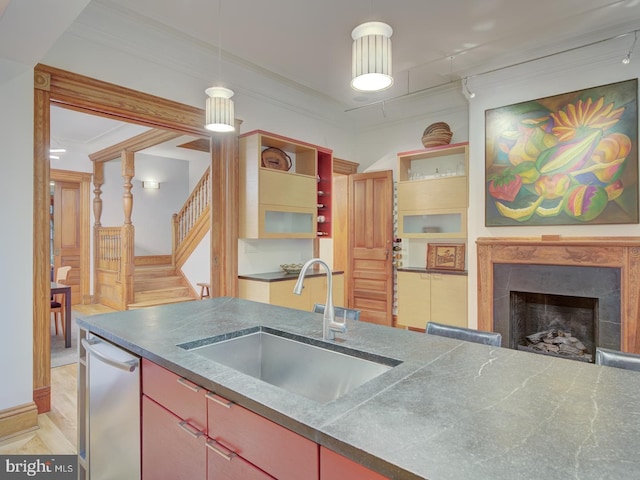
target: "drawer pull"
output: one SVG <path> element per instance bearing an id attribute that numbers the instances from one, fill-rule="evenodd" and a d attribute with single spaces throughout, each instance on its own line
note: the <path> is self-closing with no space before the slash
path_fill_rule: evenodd
<path id="1" fill-rule="evenodd" d="M 233 404 L 233 402 L 227 400 L 213 393 L 209 392 L 204 396 L 209 399 L 222 406 L 226 408 L 231 408 Z"/>
<path id="2" fill-rule="evenodd" d="M 179 377 L 177 380 L 178 383 L 183 386 L 194 392 L 197 392 L 202 388 L 182 377 Z"/>
<path id="3" fill-rule="evenodd" d="M 212 439 L 207 439 L 206 443 L 207 447 L 219 455 L 227 461 L 231 461 L 237 454 L 231 451 L 225 451 L 224 447 L 222 447 L 219 443 Z"/>
<path id="4" fill-rule="evenodd" d="M 181 421 L 177 424 L 181 429 L 190 435 L 194 438 L 198 438 L 204 434 L 203 432 L 198 430 L 194 427 L 190 425 L 187 421 Z"/>

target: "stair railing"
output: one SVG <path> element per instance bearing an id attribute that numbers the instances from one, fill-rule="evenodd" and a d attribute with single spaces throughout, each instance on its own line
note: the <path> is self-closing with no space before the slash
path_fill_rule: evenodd
<path id="1" fill-rule="evenodd" d="M 188 256 L 187 252 L 191 251 L 195 247 L 202 236 L 202 230 L 207 228 L 209 223 L 208 219 L 210 194 L 211 188 L 211 180 L 210 169 L 207 169 L 193 190 L 180 211 L 173 215 L 172 221 L 173 241 L 173 247 L 172 252 L 174 265 L 180 266 Z"/>
<path id="2" fill-rule="evenodd" d="M 98 269 L 116 272 L 120 273 L 121 257 L 122 246 L 121 227 L 97 227 L 96 230 L 96 266 Z"/>

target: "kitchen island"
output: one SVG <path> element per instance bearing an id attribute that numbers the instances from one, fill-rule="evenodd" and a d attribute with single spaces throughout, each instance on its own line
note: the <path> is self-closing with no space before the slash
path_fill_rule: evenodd
<path id="1" fill-rule="evenodd" d="M 217 298 L 80 318 L 78 325 L 304 437 L 392 479 L 565 479 L 640 478 L 640 373 L 502 348 L 498 348 L 349 320 L 347 333 L 337 335 L 336 343 L 344 347 L 400 361 L 399 365 L 335 400 L 322 404 L 300 395 L 293 394 L 177 346 L 257 326 L 265 327 L 315 339 L 322 339 L 322 315 L 232 298 Z"/>

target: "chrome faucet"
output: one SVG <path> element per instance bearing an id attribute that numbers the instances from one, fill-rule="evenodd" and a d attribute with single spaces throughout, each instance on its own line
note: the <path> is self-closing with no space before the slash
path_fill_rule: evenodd
<path id="1" fill-rule="evenodd" d="M 327 298 L 325 304 L 323 319 L 323 340 L 335 340 L 335 332 L 345 333 L 347 330 L 346 322 L 336 322 L 335 317 L 335 312 L 332 295 L 332 273 L 330 268 L 326 262 L 318 258 L 314 258 L 307 261 L 303 266 L 300 272 L 296 283 L 293 290 L 294 294 L 301 295 L 303 288 L 303 284 L 306 273 L 310 266 L 317 263 L 323 266 L 327 275 Z"/>

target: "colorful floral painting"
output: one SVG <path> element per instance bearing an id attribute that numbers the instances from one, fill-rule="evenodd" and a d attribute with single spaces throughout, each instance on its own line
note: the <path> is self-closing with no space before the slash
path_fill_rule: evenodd
<path id="1" fill-rule="evenodd" d="M 535 100 L 486 111 L 486 186 L 486 226 L 533 225 L 627 224 L 638 223 L 638 160 L 637 79 Z"/>

